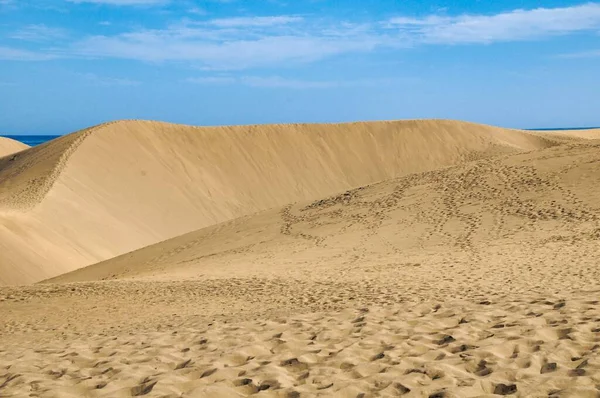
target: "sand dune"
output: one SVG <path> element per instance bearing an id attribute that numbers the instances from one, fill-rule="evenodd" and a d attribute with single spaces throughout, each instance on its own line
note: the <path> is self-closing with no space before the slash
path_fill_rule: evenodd
<path id="1" fill-rule="evenodd" d="M 337 192 L 412 173 L 435 169 L 474 159 L 533 150 L 555 145 L 558 140 L 537 134 L 454 121 L 416 121 L 357 123 L 337 125 L 288 125 L 199 128 L 155 122 L 123 121 L 93 127 L 27 150 L 14 160 L 3 158 L 0 163 L 0 284 L 20 284 L 33 282 L 77 269 L 193 230 L 296 201 L 314 199 Z"/>
<path id="2" fill-rule="evenodd" d="M 29 148 L 29 146 L 18 141 L 8 138 L 4 137 L 0 137 L 0 158 L 9 155 L 16 153 Z"/>
<path id="3" fill-rule="evenodd" d="M 567 130 L 547 131 L 543 132 L 548 136 L 554 136 L 552 137 L 561 136 L 570 137 L 574 138 L 593 139 L 600 139 L 600 129 L 584 129 L 582 130 Z"/>
<path id="4" fill-rule="evenodd" d="M 244 396 L 289 397 L 333 396 L 340 397 L 473 397 L 506 395 L 520 397 L 597 397 L 600 393 L 600 268 L 600 141 L 559 138 L 552 142 L 540 139 L 538 148 L 493 143 L 493 151 L 479 150 L 463 158 L 476 160 L 391 178 L 317 198 L 307 198 L 197 230 L 70 273 L 39 285 L 0 287 L 0 395 L 58 397 L 229 397 Z M 40 203 L 53 196 L 56 182 Z"/>
<path id="5" fill-rule="evenodd" d="M 600 141 L 591 141 L 558 146 L 549 149 L 487 159 L 385 181 L 312 202 L 303 202 L 222 223 L 144 248 L 55 278 L 53 282 L 65 282 L 131 278 L 182 279 L 227 278 L 233 275 L 257 276 L 271 272 L 300 278 L 309 273 L 339 272 L 350 264 L 376 269 L 380 272 L 406 273 L 405 278 L 414 278 L 423 271 L 425 279 L 418 285 L 433 285 L 439 277 L 433 270 L 444 268 L 447 263 L 477 263 L 485 258 L 487 278 L 499 271 L 498 280 L 510 273 L 505 264 L 513 262 L 521 268 L 544 264 L 533 279 L 549 281 L 560 276 L 556 283 L 564 282 L 561 269 L 566 261 L 577 259 L 577 267 L 589 267 L 595 277 L 594 265 L 600 253 L 600 202 Z M 569 251 L 555 253 L 548 259 L 548 251 L 558 242 L 569 242 Z M 404 264 L 420 264 L 416 269 Z"/>

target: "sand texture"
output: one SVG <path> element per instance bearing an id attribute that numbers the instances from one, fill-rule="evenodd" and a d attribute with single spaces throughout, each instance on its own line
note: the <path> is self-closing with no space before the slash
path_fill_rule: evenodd
<path id="1" fill-rule="evenodd" d="M 25 144 L 15 140 L 8 138 L 4 137 L 0 137 L 0 158 L 6 156 L 11 155 L 29 148 L 29 146 Z"/>
<path id="2" fill-rule="evenodd" d="M 262 397 L 494 397 L 600 397 L 600 143 L 598 131 L 532 133 L 450 121 L 410 121 L 355 124 L 197 128 L 148 122 L 118 122 L 85 130 L 25 151 L 9 164 L 0 159 L 0 250 L 0 275 L 8 286 L 0 287 L 0 397 Z M 33 239 L 23 243 L 17 234 Z"/>
<path id="3" fill-rule="evenodd" d="M 568 130 L 546 131 L 545 134 L 552 136 L 557 136 L 569 139 L 600 139 L 600 129 L 584 129 L 582 130 Z"/>

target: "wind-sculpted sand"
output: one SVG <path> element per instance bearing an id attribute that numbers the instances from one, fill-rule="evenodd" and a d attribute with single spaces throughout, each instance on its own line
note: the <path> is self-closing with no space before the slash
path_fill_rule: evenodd
<path id="1" fill-rule="evenodd" d="M 52 314 L 45 320 L 31 318 L 20 338 L 14 339 L 16 324 L 0 355 L 0 391 L 5 396 L 91 397 L 148 396 L 160 397 L 313 396 L 365 397 L 370 396 L 456 397 L 506 395 L 529 397 L 597 397 L 600 368 L 600 307 L 597 290 L 572 292 L 568 287 L 558 294 L 514 293 L 500 286 L 495 293 L 482 292 L 479 296 L 466 294 L 462 300 L 433 295 L 427 301 L 404 292 L 398 281 L 381 285 L 372 280 L 354 285 L 328 278 L 317 283 L 294 283 L 290 280 L 235 281 L 147 284 L 130 282 L 99 284 L 65 285 L 57 290 L 43 292 L 39 289 L 12 291 L 11 308 L 39 306 L 41 301 L 49 299 L 52 306 L 87 301 L 87 315 L 80 304 L 72 307 L 72 316 L 54 324 Z M 293 292 L 296 296 L 276 296 Z M 112 313 L 103 315 L 100 307 Z M 145 307 L 135 301 L 146 300 Z"/>
<path id="2" fill-rule="evenodd" d="M 600 142 L 593 133 L 529 133 L 497 129 L 476 144 L 463 142 L 464 154 L 437 159 L 418 150 L 418 139 L 402 148 L 403 158 L 368 156 L 381 171 L 351 167 L 362 142 L 345 161 L 324 155 L 320 164 L 357 174 L 368 182 L 350 181 L 337 186 L 334 174 L 328 181 L 311 170 L 298 174 L 296 198 L 278 192 L 285 171 L 273 171 L 264 191 L 252 179 L 245 188 L 241 176 L 236 187 L 241 216 L 196 220 L 201 228 L 32 285 L 0 287 L 0 397 L 58 397 L 234 397 L 238 396 L 293 397 L 329 396 L 350 397 L 478 397 L 482 396 L 549 397 L 600 397 L 600 189 Z M 66 187 L 86 187 L 110 196 L 112 201 L 129 200 L 127 186 L 101 188 L 127 178 L 127 171 L 103 180 L 96 173 L 92 183 L 70 168 L 97 133 L 91 133 L 69 155 L 53 183 L 30 209 L 11 209 L 20 217 L 29 217 L 53 197 L 66 194 Z M 157 158 L 159 145 L 151 152 L 157 168 L 175 169 Z M 422 164 L 406 173 L 401 172 L 412 156 Z M 154 197 L 145 210 L 165 214 Z M 134 217 L 122 219 L 122 228 L 133 233 L 129 223 Z M 230 206 L 224 195 L 211 206 Z M 246 179 L 251 171 L 236 169 L 227 178 L 242 172 Z M 89 225 L 92 241 L 102 236 Z M 283 164 L 295 161 L 291 149 Z M 249 153 L 245 168 L 257 161 Z M 147 225 L 160 229 L 149 214 Z M 244 187 L 255 207 L 240 193 Z M 167 201 L 168 190 L 155 195 Z M 463 128 L 446 133 L 459 137 Z M 154 178 L 157 187 L 169 180 Z M 190 179 L 199 179 L 189 166 Z M 73 206 L 75 196 L 62 204 Z M 94 241 L 110 245 L 112 239 Z M 131 169 L 142 166 L 132 160 Z"/>
<path id="3" fill-rule="evenodd" d="M 6 156 L 11 155 L 29 148 L 29 146 L 18 141 L 8 138 L 0 136 L 0 158 Z"/>
<path id="4" fill-rule="evenodd" d="M 554 145 L 556 140 L 531 133 L 453 121 L 421 121 L 383 122 L 319 125 L 286 125 L 201 128 L 145 121 L 120 121 L 97 126 L 68 135 L 20 153 L 18 157 L 0 159 L 0 251 L 4 252 L 0 268 L 0 284 L 21 284 L 34 282 L 80 268 L 197 229 L 296 201 L 316 199 L 341 191 L 404 175 L 453 165 L 463 161 L 506 153 L 516 153 Z"/>

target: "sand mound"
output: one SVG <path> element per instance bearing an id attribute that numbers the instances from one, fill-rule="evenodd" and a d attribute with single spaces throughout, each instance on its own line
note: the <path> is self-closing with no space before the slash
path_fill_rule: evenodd
<path id="1" fill-rule="evenodd" d="M 597 129 L 574 130 L 565 130 L 561 132 L 564 134 L 574 136 L 579 138 L 592 139 L 600 139 L 600 128 L 595 128 Z M 560 133 L 560 131 L 557 132 Z"/>
<path id="2" fill-rule="evenodd" d="M 32 147 L 16 156 L 5 157 L 0 160 L 0 211 L 15 210 L 25 210 L 30 209 L 40 202 L 48 192 L 66 164 L 71 154 L 76 150 L 78 146 L 93 129 L 90 129 L 64 136 L 38 146 Z"/>
<path id="3" fill-rule="evenodd" d="M 9 284 L 29 283 L 66 272 L 197 229 L 295 201 L 314 199 L 347 189 L 409 174 L 453 165 L 464 161 L 543 148 L 554 145 L 557 141 L 537 134 L 453 121 L 415 121 L 359 123 L 336 125 L 284 125 L 202 128 L 154 122 L 124 121 L 97 126 L 24 151 L 14 160 L 0 159 L 0 283 Z"/>
<path id="4" fill-rule="evenodd" d="M 15 140 L 8 138 L 4 137 L 0 137 L 0 158 L 9 155 L 22 151 L 30 147 L 25 144 Z"/>
<path id="5" fill-rule="evenodd" d="M 576 140 L 579 139 L 595 140 L 600 139 L 600 129 L 585 129 L 581 130 L 565 130 L 549 131 L 545 131 L 541 134 L 549 138 L 558 139 Z"/>
<path id="6" fill-rule="evenodd" d="M 399 272 L 412 279 L 425 278 L 419 284 L 434 285 L 439 276 L 436 271 L 449 262 L 486 261 L 486 266 L 475 272 L 487 273 L 488 279 L 495 271 L 509 279 L 523 277 L 526 268 L 543 261 L 545 281 L 564 277 L 564 265 L 576 258 L 578 267 L 593 267 L 600 251 L 600 205 L 596 199 L 600 194 L 600 142 L 592 141 L 521 154 L 482 160 L 445 169 L 416 174 L 352 190 L 329 198 L 287 206 L 202 229 L 56 278 L 53 282 L 65 282 L 134 277 L 165 279 L 223 278 L 232 275 L 259 275 L 272 272 L 285 272 L 291 275 L 334 270 L 352 263 L 381 272 Z M 557 242 L 569 242 L 569 250 L 555 253 L 548 259 L 549 252 Z M 508 270 L 506 264 L 519 264 L 519 270 Z M 420 267 L 404 266 L 415 263 Z"/>

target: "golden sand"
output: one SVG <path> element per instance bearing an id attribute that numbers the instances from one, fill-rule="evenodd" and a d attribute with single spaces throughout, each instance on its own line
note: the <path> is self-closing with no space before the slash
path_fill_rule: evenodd
<path id="1" fill-rule="evenodd" d="M 0 157 L 11 155 L 29 148 L 29 146 L 25 144 L 15 140 L 8 138 L 4 137 L 0 137 Z"/>
<path id="2" fill-rule="evenodd" d="M 451 121 L 419 121 L 346 124 L 204 128 L 131 121 L 98 126 L 24 151 L 14 161 L 0 160 L 0 282 L 17 286 L 0 287 L 0 396 L 89 397 L 153 396 L 157 397 L 314 396 L 365 397 L 383 396 L 467 397 L 509 395 L 527 397 L 600 397 L 600 139 L 599 131 L 533 133 Z"/>

